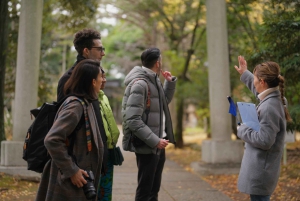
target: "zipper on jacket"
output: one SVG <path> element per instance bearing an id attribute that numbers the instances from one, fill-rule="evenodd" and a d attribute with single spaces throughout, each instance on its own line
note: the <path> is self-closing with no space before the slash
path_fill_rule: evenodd
<path id="1" fill-rule="evenodd" d="M 159 88 L 157 81 L 157 79 L 159 79 L 157 74 L 156 73 L 155 79 L 156 89 L 157 87 L 159 99 L 159 103 L 160 109 L 161 107 L 161 103 L 160 99 L 161 100 Z M 161 139 L 161 135 L 162 131 L 161 129 L 162 125 L 160 123 L 160 129 L 158 130 L 160 130 L 159 134 L 159 138 Z M 158 155 L 159 150 L 160 149 L 156 148 L 156 155 Z M 161 115 L 162 117 L 161 113 L 161 109 L 160 110 L 160 122 L 162 122 L 161 119 Z M 163 112 L 163 108 L 162 106 L 162 110 Z"/>
<path id="2" fill-rule="evenodd" d="M 168 114 L 169 112 L 169 116 L 171 121 L 170 122 L 172 130 L 174 145 L 176 145 L 176 142 L 173 129 L 172 121 L 170 111 L 168 107 L 168 103 L 166 103 L 167 107 L 168 112 L 167 110 Z M 163 91 L 162 91 L 165 97 L 167 98 L 165 95 L 164 89 Z M 161 86 L 163 90 L 163 86 L 161 82 Z"/>

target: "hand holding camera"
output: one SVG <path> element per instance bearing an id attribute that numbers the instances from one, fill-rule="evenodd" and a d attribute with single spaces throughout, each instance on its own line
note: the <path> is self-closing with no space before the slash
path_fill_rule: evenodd
<path id="1" fill-rule="evenodd" d="M 87 177 L 88 177 L 88 174 L 86 173 L 87 172 L 81 169 L 80 169 L 75 173 L 77 174 L 75 174 L 71 177 L 71 181 L 73 185 L 75 185 L 79 188 L 83 187 L 83 185 L 87 183 L 83 176 L 83 175 Z"/>
<path id="2" fill-rule="evenodd" d="M 82 186 L 85 195 L 88 200 L 92 199 L 96 197 L 96 190 L 94 186 L 94 180 L 95 180 L 93 172 L 90 170 L 84 170 L 80 169 L 78 172 L 71 177 L 71 182 L 79 188 L 81 188 Z"/>

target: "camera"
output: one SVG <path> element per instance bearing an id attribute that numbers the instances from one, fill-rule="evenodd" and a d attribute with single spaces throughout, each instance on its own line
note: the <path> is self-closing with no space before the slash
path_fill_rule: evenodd
<path id="1" fill-rule="evenodd" d="M 82 187 L 85 195 L 88 200 L 93 199 L 96 197 L 96 190 L 93 183 L 94 183 L 94 179 L 95 180 L 93 172 L 90 170 L 86 170 L 86 172 L 89 176 L 90 177 L 85 177 L 83 174 L 84 179 L 88 182 Z"/>

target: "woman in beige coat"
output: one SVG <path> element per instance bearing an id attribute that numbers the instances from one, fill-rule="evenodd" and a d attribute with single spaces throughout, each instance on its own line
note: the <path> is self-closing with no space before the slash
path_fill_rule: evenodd
<path id="1" fill-rule="evenodd" d="M 38 201 L 66 201 L 70 200 L 75 201 L 96 200 L 96 197 L 92 199 L 87 199 L 82 187 L 87 184 L 87 172 L 91 171 L 94 175 L 94 181 L 89 183 L 97 189 L 99 180 L 103 154 L 103 145 L 93 107 L 90 101 L 97 98 L 102 82 L 102 75 L 99 62 L 90 59 L 86 59 L 77 64 L 70 78 L 66 84 L 64 90 L 66 94 L 70 95 L 64 102 L 59 109 L 56 115 L 56 119 L 52 127 L 44 140 L 45 145 L 52 159 L 45 165 L 42 176 L 36 199 Z M 88 119 L 84 118 L 84 112 L 87 113 Z M 89 127 L 85 127 L 88 120 Z M 82 101 L 78 101 L 79 97 Z"/>

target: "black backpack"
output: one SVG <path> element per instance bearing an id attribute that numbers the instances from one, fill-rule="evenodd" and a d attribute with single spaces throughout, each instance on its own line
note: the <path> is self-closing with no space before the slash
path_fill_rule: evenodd
<path id="1" fill-rule="evenodd" d="M 35 119 L 29 128 L 26 136 L 23 148 L 23 159 L 27 162 L 28 166 L 28 170 L 31 170 L 40 173 L 42 173 L 45 165 L 51 158 L 44 144 L 44 139 L 48 132 L 51 128 L 54 122 L 55 117 L 58 110 L 67 97 L 65 97 L 62 101 L 58 102 L 48 103 L 44 103 L 41 107 L 30 110 L 31 115 L 35 116 Z M 71 135 L 72 136 L 79 129 L 82 124 L 80 124 L 81 120 Z M 75 100 L 80 102 L 84 106 L 85 102 L 78 98 L 73 99 L 69 101 Z M 87 119 L 86 113 L 84 113 L 85 118 Z M 68 142 L 65 143 L 68 145 Z"/>

